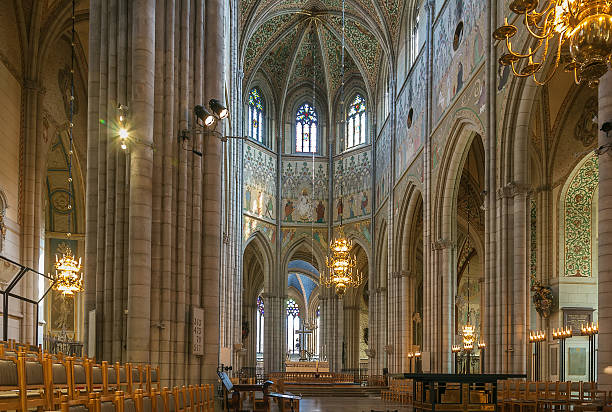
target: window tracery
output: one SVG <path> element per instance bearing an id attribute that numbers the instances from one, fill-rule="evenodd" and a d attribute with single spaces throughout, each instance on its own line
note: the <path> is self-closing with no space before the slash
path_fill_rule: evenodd
<path id="1" fill-rule="evenodd" d="M 263 97 L 259 89 L 254 87 L 250 92 L 248 97 L 249 115 L 249 129 L 251 138 L 261 143 L 264 143 L 263 135 L 264 137 L 264 113 L 265 105 Z"/>
<path id="2" fill-rule="evenodd" d="M 350 105 L 347 116 L 347 134 L 346 149 L 365 143 L 366 102 L 364 98 L 358 93 Z"/>
<path id="3" fill-rule="evenodd" d="M 314 107 L 308 103 L 304 103 L 299 108 L 296 114 L 295 120 L 296 134 L 295 148 L 297 153 L 317 153 L 317 138 L 318 116 Z"/>

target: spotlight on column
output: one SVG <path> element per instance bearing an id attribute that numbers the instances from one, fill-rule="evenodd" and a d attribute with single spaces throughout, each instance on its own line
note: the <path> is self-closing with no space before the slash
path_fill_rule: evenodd
<path id="1" fill-rule="evenodd" d="M 200 105 L 196 105 L 194 108 L 194 113 L 197 117 L 199 119 L 204 123 L 204 126 L 208 127 L 212 126 L 215 122 L 215 118 L 212 113 L 209 112 L 204 106 Z"/>
<path id="2" fill-rule="evenodd" d="M 228 109 L 218 100 L 216 99 L 211 99 L 209 102 L 209 106 L 212 111 L 217 115 L 219 119 L 224 119 L 228 117 L 229 113 Z"/>
<path id="3" fill-rule="evenodd" d="M 119 129 L 118 133 L 120 141 L 120 146 L 122 150 L 127 150 L 127 143 L 129 139 L 129 133 L 127 127 L 127 121 L 128 107 L 119 103 L 117 110 L 119 115 L 118 117 Z"/>

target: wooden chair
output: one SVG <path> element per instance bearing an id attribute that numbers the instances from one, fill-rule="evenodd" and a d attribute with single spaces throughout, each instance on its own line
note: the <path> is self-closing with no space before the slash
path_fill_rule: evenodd
<path id="1" fill-rule="evenodd" d="M 89 392 L 95 392 L 106 393 L 107 384 L 106 383 L 106 379 L 105 368 L 101 365 L 92 362 L 87 366 Z"/>
<path id="2" fill-rule="evenodd" d="M 571 396 L 571 382 L 556 382 L 554 393 L 550 393 L 551 399 L 542 400 L 540 403 L 544 409 L 557 410 L 569 410 L 571 403 L 570 394 Z"/>
<path id="3" fill-rule="evenodd" d="M 132 393 L 129 387 L 129 381 L 128 376 L 130 373 L 130 364 L 123 365 L 118 362 L 116 362 L 114 366 L 117 382 L 117 390 L 122 391 L 126 394 L 130 394 Z"/>
<path id="4" fill-rule="evenodd" d="M 165 405 L 164 400 L 161 394 L 156 388 L 152 388 L 150 392 L 149 392 L 151 397 L 152 405 L 152 411 L 155 412 L 165 412 Z"/>
<path id="5" fill-rule="evenodd" d="M 580 394 L 577 398 L 573 395 L 572 402 L 573 410 L 577 412 L 590 411 L 595 410 L 595 411 L 603 409 L 604 406 L 607 405 L 609 400 L 607 392 L 602 390 L 598 390 L 596 382 L 580 382 Z"/>
<path id="6" fill-rule="evenodd" d="M 21 392 L 19 378 L 19 366 L 17 358 L 7 357 L 9 358 L 0 359 L 0 392 L 2 392 L 2 396 L 0 398 L 0 410 L 21 410 Z"/>
<path id="7" fill-rule="evenodd" d="M 161 391 L 160 383 L 160 379 L 159 366 L 153 367 L 150 365 L 146 365 L 145 369 L 146 375 L 146 391 L 150 393 L 153 387 L 155 387 L 158 393 Z"/>
<path id="8" fill-rule="evenodd" d="M 56 409 L 61 406 L 62 399 L 65 395 L 72 399 L 73 394 L 72 387 L 70 380 L 71 379 L 70 366 L 71 358 L 60 360 L 54 360 L 52 356 L 46 355 L 45 358 L 45 375 L 46 389 L 49 407 L 55 410 Z"/>
<path id="9" fill-rule="evenodd" d="M 87 373 L 88 366 L 87 361 L 84 361 L 71 358 L 68 363 L 70 376 L 70 393 L 69 400 L 76 400 L 80 399 L 89 401 L 89 397 L 88 372 Z"/>
<path id="10" fill-rule="evenodd" d="M 39 359 L 26 357 L 25 353 L 20 352 L 18 358 L 18 372 L 19 382 L 21 411 L 25 412 L 30 409 L 35 408 L 40 411 L 46 408 L 49 409 L 45 383 L 45 375 L 43 362 Z"/>
<path id="11" fill-rule="evenodd" d="M 92 393 L 87 399 L 69 399 L 68 395 L 63 395 L 61 401 L 60 412 L 96 412 L 96 394 Z"/>

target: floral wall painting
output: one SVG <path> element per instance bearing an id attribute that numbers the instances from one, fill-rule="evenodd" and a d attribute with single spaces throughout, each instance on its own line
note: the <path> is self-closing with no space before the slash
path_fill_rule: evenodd
<path id="1" fill-rule="evenodd" d="M 576 167 L 570 176 L 566 185 L 565 192 L 561 205 L 563 214 L 564 242 L 565 276 L 580 277 L 589 277 L 593 276 L 592 267 L 593 235 L 594 231 L 593 224 L 593 199 L 598 187 L 598 157 L 593 154 Z"/>

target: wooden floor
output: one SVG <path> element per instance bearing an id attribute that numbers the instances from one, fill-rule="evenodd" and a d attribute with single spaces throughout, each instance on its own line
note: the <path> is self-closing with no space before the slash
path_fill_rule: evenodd
<path id="1" fill-rule="evenodd" d="M 406 405 L 402 405 L 394 403 L 385 403 L 379 398 L 353 397 L 323 397 L 319 398 L 313 397 L 305 397 L 300 402 L 300 412 L 370 412 L 373 410 L 379 412 L 395 411 L 402 412 L 412 411 L 412 409 Z"/>

